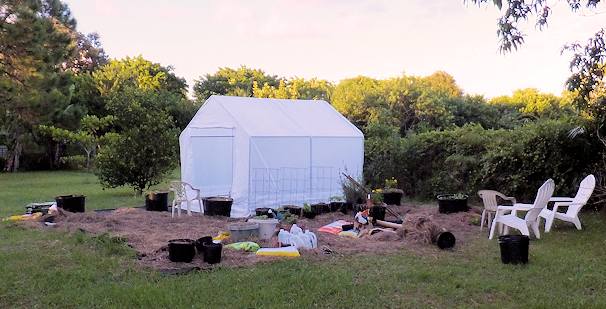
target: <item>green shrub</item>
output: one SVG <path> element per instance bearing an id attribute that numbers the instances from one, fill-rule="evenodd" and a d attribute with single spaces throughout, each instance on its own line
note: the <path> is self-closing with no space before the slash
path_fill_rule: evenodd
<path id="1" fill-rule="evenodd" d="M 473 196 L 478 189 L 492 189 L 523 198 L 532 198 L 543 181 L 553 178 L 556 183 L 556 194 L 570 194 L 574 192 L 578 183 L 592 168 L 601 155 L 600 148 L 590 136 L 569 137 L 569 131 L 576 125 L 573 121 L 562 119 L 560 120 L 542 120 L 509 130 L 487 130 L 478 125 L 470 125 L 445 131 L 433 131 L 409 135 L 404 138 L 390 136 L 372 137 L 366 142 L 365 175 L 371 186 L 378 187 L 385 178 L 394 177 L 407 195 L 428 198 L 445 193 L 464 192 Z"/>

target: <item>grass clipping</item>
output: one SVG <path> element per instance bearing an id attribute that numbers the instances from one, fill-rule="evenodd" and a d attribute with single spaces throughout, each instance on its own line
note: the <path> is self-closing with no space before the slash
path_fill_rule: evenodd
<path id="1" fill-rule="evenodd" d="M 442 229 L 437 226 L 433 221 L 431 216 L 425 215 L 420 215 L 408 214 L 405 218 L 403 222 L 402 228 L 396 230 L 401 237 L 415 242 L 429 244 L 433 242 L 434 236 L 438 234 Z"/>

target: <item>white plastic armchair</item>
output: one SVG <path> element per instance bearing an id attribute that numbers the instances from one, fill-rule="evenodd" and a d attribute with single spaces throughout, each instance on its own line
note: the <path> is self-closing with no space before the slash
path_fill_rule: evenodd
<path id="1" fill-rule="evenodd" d="M 181 206 L 184 201 L 187 206 L 187 214 L 191 216 L 191 202 L 197 200 L 200 207 L 200 211 L 202 211 L 202 198 L 199 189 L 194 188 L 191 184 L 185 182 L 177 181 L 172 181 L 170 185 L 170 190 L 174 192 L 174 198 L 172 204 L 172 211 L 171 216 L 174 217 L 175 211 L 178 208 L 178 216 L 182 215 L 181 214 Z M 190 191 L 190 193 L 187 192 Z"/>
<path id="2" fill-rule="evenodd" d="M 522 219 L 517 216 L 517 211 L 523 209 L 519 209 L 515 206 L 521 204 L 514 204 L 514 206 L 498 206 L 495 219 L 493 221 L 491 227 L 489 239 L 492 239 L 498 224 L 517 229 L 524 235 L 530 236 L 530 231 L 531 229 L 538 240 L 540 238 L 539 225 L 539 214 L 547 205 L 554 192 L 555 186 L 553 179 L 549 179 L 539 188 L 534 202 L 531 207 L 523 210 L 527 210 L 526 216 Z"/>
<path id="3" fill-rule="evenodd" d="M 546 208 L 541 211 L 540 216 L 546 220 L 545 225 L 545 232 L 550 232 L 554 219 L 557 219 L 568 222 L 573 223 L 578 230 L 581 230 L 581 223 L 579 219 L 578 214 L 582 207 L 586 205 L 595 188 L 596 182 L 594 175 L 591 174 L 583 179 L 574 198 L 564 197 L 553 197 L 549 200 L 554 203 L 552 211 Z M 567 212 L 558 212 L 558 207 L 568 206 Z"/>
<path id="4" fill-rule="evenodd" d="M 482 199 L 484 207 L 481 217 L 481 221 L 480 230 L 482 230 L 485 222 L 490 225 L 492 221 L 492 215 L 496 213 L 498 205 L 497 197 L 502 198 L 500 199 L 511 201 L 513 205 L 516 203 L 516 199 L 513 197 L 509 197 L 497 191 L 491 190 L 478 190 L 478 196 Z"/>

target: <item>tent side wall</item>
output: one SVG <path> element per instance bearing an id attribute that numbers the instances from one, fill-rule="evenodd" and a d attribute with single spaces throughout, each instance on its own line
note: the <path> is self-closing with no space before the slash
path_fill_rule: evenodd
<path id="1" fill-rule="evenodd" d="M 249 189 L 249 203 L 248 207 L 251 212 L 257 207 L 270 207 L 274 208 L 287 204 L 302 205 L 303 203 L 328 202 L 331 196 L 342 195 L 341 182 L 341 173 L 345 172 L 355 177 L 359 176 L 362 172 L 364 151 L 363 146 L 363 137 L 303 137 L 299 136 L 283 137 L 265 137 L 251 137 L 250 147 L 251 153 L 249 171 L 250 184 Z"/>

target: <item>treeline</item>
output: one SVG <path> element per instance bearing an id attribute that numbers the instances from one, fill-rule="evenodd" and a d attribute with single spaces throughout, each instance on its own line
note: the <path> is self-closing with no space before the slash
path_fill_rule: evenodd
<path id="1" fill-rule="evenodd" d="M 594 109 L 573 105 L 576 93 L 564 93 L 561 97 L 542 93 L 535 89 L 521 89 L 510 95 L 488 100 L 481 96 L 465 94 L 449 74 L 440 71 L 428 76 L 401 76 L 382 80 L 361 76 L 334 83 L 325 80 L 281 77 L 243 66 L 238 68 L 220 68 L 217 72 L 201 76 L 193 85 L 193 99 L 188 98 L 188 86 L 183 78 L 176 76 L 172 68 L 138 57 L 110 60 L 103 50 L 98 35 L 80 33 L 68 7 L 59 0 L 4 1 L 0 7 L 0 145 L 6 145 L 8 153 L 0 162 L 5 171 L 72 168 L 87 168 L 95 171 L 103 184 L 110 187 L 128 185 L 140 191 L 160 181 L 178 162 L 178 135 L 206 99 L 212 94 L 293 99 L 322 99 L 328 101 L 366 134 L 365 179 L 371 187 L 380 187 L 385 179 L 395 176 L 408 195 L 429 197 L 437 193 L 458 191 L 468 193 L 488 187 L 523 195 L 532 194 L 535 187 L 550 176 L 556 180 L 559 190 L 569 191 L 583 173 L 601 171 L 603 147 L 599 136 L 601 125 Z"/>

